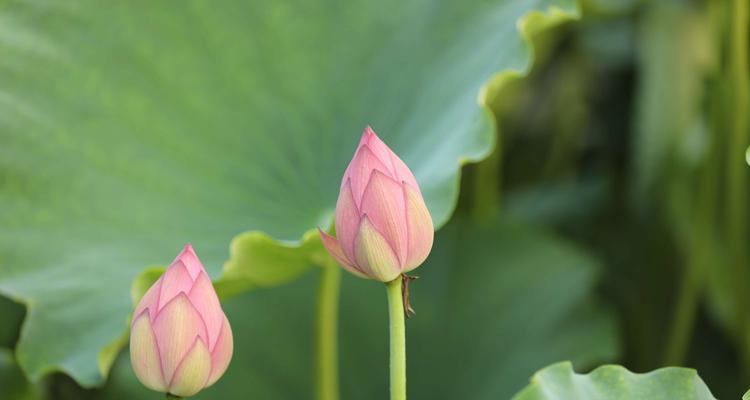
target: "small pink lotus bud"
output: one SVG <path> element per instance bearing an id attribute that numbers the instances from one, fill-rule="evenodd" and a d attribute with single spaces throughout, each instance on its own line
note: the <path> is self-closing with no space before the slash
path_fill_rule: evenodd
<path id="1" fill-rule="evenodd" d="M 232 331 L 208 275 L 190 244 L 188 244 L 159 279 L 146 293 L 137 305 L 131 327 L 130 352 L 132 366 L 137 377 L 147 388 L 183 397 L 191 396 L 214 383 L 224 374 L 232 357 L 233 345 Z"/>
<path id="2" fill-rule="evenodd" d="M 364 131 L 356 152 L 344 174 L 336 209 L 336 239 L 320 230 L 323 242 L 329 253 L 347 270 L 358 276 L 388 282 L 394 279 L 400 274 L 415 269 L 427 258 L 432 246 L 434 233 L 432 220 L 414 176 L 406 165 L 368 126 Z"/>

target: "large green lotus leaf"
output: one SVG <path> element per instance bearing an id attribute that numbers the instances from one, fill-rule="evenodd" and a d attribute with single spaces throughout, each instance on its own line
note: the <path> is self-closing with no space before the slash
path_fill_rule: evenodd
<path id="1" fill-rule="evenodd" d="M 54 370 L 64 371 L 86 386 L 102 383 L 122 342 L 131 305 L 128 293 L 131 281 L 144 266 L 167 263 L 185 243 L 191 240 L 214 277 L 225 258 L 232 237 L 251 228 L 292 244 L 311 228 L 330 225 L 341 175 L 364 126 L 370 123 L 413 169 L 438 227 L 445 222 L 455 205 L 460 164 L 484 157 L 493 145 L 493 124 L 483 103 L 482 85 L 505 71 L 524 72 L 532 61 L 527 36 L 544 16 L 537 9 L 557 20 L 578 13 L 573 0 L 483 1 L 327 1 L 277 0 L 157 1 L 31 0 L 0 2 L 0 292 L 28 306 L 27 315 L 16 350 L 20 366 L 34 381 Z M 259 276 L 267 283 L 279 282 L 278 276 L 238 273 L 238 277 Z M 253 286 L 251 281 L 229 286 L 241 289 Z"/>
<path id="2" fill-rule="evenodd" d="M 576 374 L 568 361 L 547 367 L 533 376 L 531 384 L 515 396 L 512 400 L 676 400 L 716 400 L 695 370 L 675 367 L 661 369 L 645 374 L 635 374 L 620 366 L 611 365 L 600 367 L 586 375 Z"/>
<path id="3" fill-rule="evenodd" d="M 502 222 L 481 227 L 456 219 L 438 233 L 433 252 L 426 263 L 415 272 L 422 277 L 413 283 L 411 297 L 418 314 L 407 322 L 408 376 L 410 399 L 508 399 L 524 386 L 533 372 L 552 362 L 570 358 L 580 365 L 591 365 L 614 358 L 618 350 L 616 328 L 610 313 L 599 306 L 592 295 L 598 272 L 596 261 L 579 250 L 546 235 L 510 222 Z M 312 397 L 313 333 L 314 305 L 309 299 L 314 293 L 318 275 L 310 273 L 288 285 L 270 290 L 260 289 L 230 299 L 223 305 L 236 333 L 234 358 L 225 376 L 215 386 L 194 397 L 206 399 L 258 398 L 263 399 L 303 399 Z M 387 398 L 388 356 L 385 286 L 380 283 L 356 278 L 345 272 L 341 300 L 340 347 L 342 398 L 363 400 Z M 125 355 L 114 369 L 112 379 L 101 397 L 107 399 L 157 399 L 161 395 L 144 389 L 136 380 Z"/>

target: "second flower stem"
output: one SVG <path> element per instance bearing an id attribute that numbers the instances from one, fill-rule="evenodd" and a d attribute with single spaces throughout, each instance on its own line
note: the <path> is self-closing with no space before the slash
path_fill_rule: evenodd
<path id="1" fill-rule="evenodd" d="M 402 292 L 402 277 L 400 276 L 393 281 L 386 283 L 389 309 L 390 329 L 390 390 L 391 400 L 406 400 L 406 363 L 405 322 Z"/>
<path id="2" fill-rule="evenodd" d="M 338 353 L 337 349 L 338 333 L 338 309 L 341 269 L 333 262 L 328 262 L 321 266 L 321 274 L 317 297 L 317 332 L 316 338 L 317 344 L 316 348 L 317 400 L 338 400 L 339 396 L 338 367 Z"/>

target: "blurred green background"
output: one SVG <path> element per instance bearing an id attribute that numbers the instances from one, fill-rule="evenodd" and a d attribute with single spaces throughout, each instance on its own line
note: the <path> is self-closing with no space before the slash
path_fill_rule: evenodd
<path id="1" fill-rule="evenodd" d="M 0 0 L 0 399 L 162 399 L 141 386 L 132 373 L 126 348 L 132 284 L 154 278 L 143 270 L 168 263 L 185 243 L 192 242 L 216 283 L 235 334 L 235 357 L 223 379 L 195 398 L 313 399 L 315 383 L 315 300 L 325 253 L 312 229 L 330 227 L 340 177 L 367 123 L 413 168 L 439 230 L 429 260 L 419 270 L 410 295 L 418 314 L 407 323 L 409 394 L 412 399 L 508 399 L 525 387 L 535 370 L 569 359 L 578 373 L 612 362 L 641 373 L 665 366 L 695 367 L 716 398 L 737 399 L 750 385 L 750 261 L 748 253 L 748 166 L 744 157 L 750 131 L 747 1 L 638 0 L 305 1 L 18 1 Z M 339 331 L 341 399 L 382 399 L 387 397 L 387 318 L 383 285 L 342 274 Z"/>

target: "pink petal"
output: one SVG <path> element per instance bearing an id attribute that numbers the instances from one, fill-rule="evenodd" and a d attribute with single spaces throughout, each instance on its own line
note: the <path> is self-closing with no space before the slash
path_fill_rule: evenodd
<path id="1" fill-rule="evenodd" d="M 176 261 L 169 267 L 161 278 L 161 290 L 159 298 L 159 308 L 160 310 L 177 295 L 181 293 L 189 293 L 193 285 L 193 281 L 186 267 L 180 260 Z"/>
<path id="2" fill-rule="evenodd" d="M 422 264 L 429 254 L 433 243 L 434 235 L 434 230 L 431 216 L 420 193 L 408 184 L 404 184 L 404 193 L 406 200 L 406 218 L 408 226 L 408 257 L 404 266 L 404 272 L 408 272 Z"/>
<path id="3" fill-rule="evenodd" d="M 402 264 L 406 259 L 407 241 L 407 229 L 405 207 L 404 191 L 401 185 L 389 177 L 378 171 L 374 171 L 363 196 L 360 210 L 361 214 L 366 214 L 376 230 L 382 234 L 396 254 Z"/>
<path id="4" fill-rule="evenodd" d="M 194 250 L 191 244 L 187 244 L 179 255 L 175 259 L 172 264 L 174 264 L 180 261 L 184 264 L 192 279 L 195 280 L 202 270 L 203 272 L 205 269 Z"/>
<path id="5" fill-rule="evenodd" d="M 342 182 L 342 190 L 344 185 L 348 180 L 350 183 L 353 197 L 356 205 L 359 206 L 362 195 L 368 182 L 373 170 L 378 170 L 387 175 L 391 174 L 388 169 L 367 146 L 359 147 L 345 172 Z"/>
<path id="6" fill-rule="evenodd" d="M 388 176 L 395 177 L 395 173 L 394 166 L 391 159 L 393 152 L 375 133 L 369 125 L 364 130 L 360 141 L 359 148 L 363 147 L 367 147 L 387 169 L 387 171 L 382 171 L 388 175 Z"/>
<path id="7" fill-rule="evenodd" d="M 159 351 L 150 322 L 150 317 L 147 309 L 145 312 L 135 319 L 132 325 L 130 341 L 130 354 L 132 367 L 137 377 L 142 384 L 150 389 L 158 391 L 166 391 L 167 386 L 162 374 L 162 370 Z"/>
<path id="8" fill-rule="evenodd" d="M 189 299 L 202 318 L 206 326 L 208 337 L 206 342 L 209 347 L 209 351 L 212 351 L 218 336 L 225 317 L 217 295 L 207 274 L 202 271 L 188 295 Z"/>
<path id="9" fill-rule="evenodd" d="M 339 197 L 337 201 L 335 224 L 337 237 L 341 248 L 347 260 L 354 260 L 354 241 L 359 229 L 360 215 L 357 205 L 355 203 L 352 192 L 350 183 L 348 180 L 340 190 Z"/>
<path id="10" fill-rule="evenodd" d="M 396 255 L 386 240 L 375 228 L 369 220 L 366 214 L 362 220 L 356 242 L 355 252 L 357 264 L 361 271 L 365 273 L 368 277 L 384 282 L 388 282 L 394 279 L 402 272 Z"/>
<path id="11" fill-rule="evenodd" d="M 180 397 L 189 397 L 194 395 L 204 388 L 210 374 L 211 366 L 211 356 L 205 344 L 198 338 L 197 338 L 177 367 L 173 377 L 169 385 L 169 392 Z"/>
<path id="12" fill-rule="evenodd" d="M 148 290 L 140 300 L 133 314 L 134 319 L 133 323 L 135 322 L 135 318 L 139 317 L 146 310 L 150 310 L 149 314 L 151 317 L 155 316 L 158 311 L 158 305 L 161 288 L 162 277 L 160 277 Z"/>
<path id="13" fill-rule="evenodd" d="M 343 268 L 357 276 L 365 278 L 367 277 L 355 267 L 349 260 L 345 254 L 344 254 L 339 242 L 336 238 L 319 229 L 322 241 L 328 251 Z"/>
<path id="14" fill-rule="evenodd" d="M 421 193 L 417 182 L 413 174 L 406 164 L 394 153 L 391 153 L 391 157 L 393 164 L 395 168 L 395 175 L 394 179 L 399 182 L 405 182 L 410 185 L 419 193 Z"/>
<path id="15" fill-rule="evenodd" d="M 152 326 L 161 355 L 161 363 L 165 381 L 171 381 L 176 368 L 194 344 L 196 338 L 201 338 L 205 343 L 207 338 L 206 327 L 200 315 L 190 302 L 185 293 L 180 293 L 164 306 L 154 319 Z"/>
<path id="16" fill-rule="evenodd" d="M 360 141 L 358 145 L 358 148 L 365 145 L 369 144 L 372 138 L 377 136 L 374 131 L 369 124 L 364 129 L 360 139 Z"/>
<path id="17" fill-rule="evenodd" d="M 216 382 L 225 372 L 231 360 L 233 351 L 233 339 L 231 327 L 227 318 L 224 317 L 221 331 L 218 339 L 211 356 L 211 362 L 212 368 L 206 387 L 210 386 Z"/>

